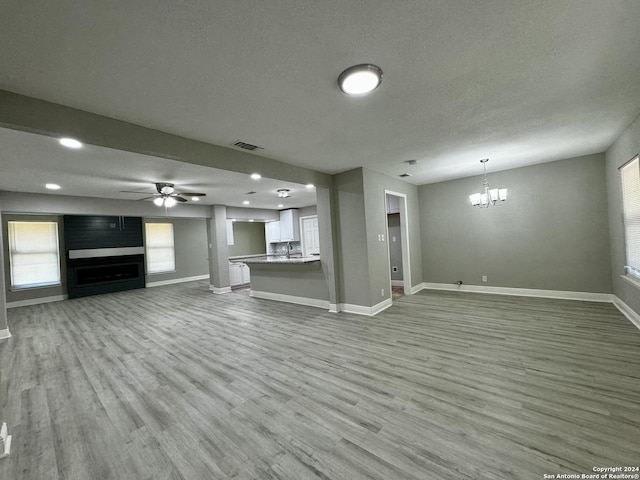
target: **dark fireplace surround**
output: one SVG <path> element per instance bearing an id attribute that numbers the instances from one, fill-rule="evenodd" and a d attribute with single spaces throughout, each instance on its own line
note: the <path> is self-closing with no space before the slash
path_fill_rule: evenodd
<path id="1" fill-rule="evenodd" d="M 145 287 L 143 234 L 142 229 L 142 219 L 138 217 L 88 216 L 66 215 L 64 220 L 67 272 L 67 289 L 69 298 L 73 298 Z"/>
<path id="2" fill-rule="evenodd" d="M 69 298 L 75 298 L 90 295 L 114 292 L 145 287 L 144 266 L 144 255 L 139 253 L 134 255 L 115 255 L 111 256 L 68 259 L 67 264 L 67 286 Z"/>

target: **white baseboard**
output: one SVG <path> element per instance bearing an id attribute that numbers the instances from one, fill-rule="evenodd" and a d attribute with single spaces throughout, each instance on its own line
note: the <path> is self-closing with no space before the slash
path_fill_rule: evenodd
<path id="1" fill-rule="evenodd" d="M 411 294 L 414 294 L 426 288 L 424 283 L 420 283 L 411 287 Z"/>
<path id="2" fill-rule="evenodd" d="M 343 303 L 339 304 L 340 311 L 361 315 L 373 316 L 388 308 L 392 306 L 392 298 L 388 298 L 383 301 L 371 307 L 351 304 L 347 304 Z"/>
<path id="3" fill-rule="evenodd" d="M 339 304 L 331 304 L 330 302 L 329 307 L 329 312 L 332 313 L 337 313 L 340 311 L 339 308 Z"/>
<path id="4" fill-rule="evenodd" d="M 516 296 L 537 297 L 588 301 L 608 303 L 613 303 L 613 295 L 602 293 L 580 292 L 549 290 L 502 287 L 497 287 L 474 285 L 463 285 L 435 283 L 424 282 L 419 290 L 425 289 L 440 290 L 492 294 Z"/>
<path id="5" fill-rule="evenodd" d="M 620 312 L 624 315 L 640 330 L 640 315 L 636 312 L 618 297 L 614 295 L 613 298 L 613 303 Z"/>
<path id="6" fill-rule="evenodd" d="M 205 280 L 209 279 L 209 274 L 204 275 L 200 275 L 196 276 L 186 277 L 175 279 L 165 280 L 153 282 L 149 282 L 144 285 L 148 288 L 166 285 L 181 283 L 188 282 L 192 281 Z"/>
<path id="7" fill-rule="evenodd" d="M 12 308 L 34 305 L 53 302 L 62 301 L 68 299 L 68 295 L 58 295 L 24 300 L 9 302 L 7 302 L 6 307 L 7 309 Z"/>
<path id="8" fill-rule="evenodd" d="M 0 330 L 0 340 L 7 339 L 11 337 L 11 334 L 8 328 L 8 327 L 5 329 Z"/>
<path id="9" fill-rule="evenodd" d="M 222 294 L 231 293 L 231 291 L 232 291 L 230 286 L 224 287 L 216 287 L 213 285 L 209 285 L 209 290 L 213 292 L 215 294 Z"/>
<path id="10" fill-rule="evenodd" d="M 404 285 L 404 281 L 402 280 L 391 280 L 391 285 L 394 286 L 403 287 Z"/>
<path id="11" fill-rule="evenodd" d="M 250 295 L 251 297 L 277 301 L 320 308 L 326 309 L 330 309 L 330 305 L 328 300 L 315 299 L 306 297 L 302 297 L 289 295 L 270 292 L 251 290 Z"/>

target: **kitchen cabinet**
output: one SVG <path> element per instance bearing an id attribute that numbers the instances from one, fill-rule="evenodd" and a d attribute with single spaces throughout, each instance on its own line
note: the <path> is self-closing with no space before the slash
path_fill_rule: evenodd
<path id="1" fill-rule="evenodd" d="M 280 211 L 280 220 L 279 224 L 280 230 L 280 242 L 299 241 L 300 237 L 299 216 L 298 209 L 288 209 Z"/>
<path id="2" fill-rule="evenodd" d="M 390 214 L 399 213 L 400 211 L 400 198 L 396 196 L 392 195 L 386 195 L 387 205 L 387 213 Z"/>
<path id="3" fill-rule="evenodd" d="M 267 243 L 275 243 L 280 242 L 280 221 L 274 221 L 266 223 L 267 235 Z"/>
<path id="4" fill-rule="evenodd" d="M 232 287 L 235 286 L 246 285 L 250 283 L 250 269 L 246 264 L 238 262 L 231 262 L 229 265 L 230 280 L 230 284 Z"/>
<path id="5" fill-rule="evenodd" d="M 246 285 L 250 283 L 250 269 L 247 264 L 242 264 L 242 282 L 245 286 Z"/>

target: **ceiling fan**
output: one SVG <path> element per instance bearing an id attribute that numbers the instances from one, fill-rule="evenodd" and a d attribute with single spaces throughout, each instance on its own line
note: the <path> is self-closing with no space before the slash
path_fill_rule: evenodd
<path id="1" fill-rule="evenodd" d="M 187 197 L 191 197 L 191 200 L 197 201 L 199 197 L 207 196 L 205 193 L 195 192 L 176 192 L 174 184 L 161 182 L 163 183 L 155 183 L 156 191 L 158 192 L 139 200 L 147 200 L 153 198 L 153 202 L 158 206 L 172 207 L 178 202 L 183 203 L 188 201 Z M 125 193 L 148 193 L 146 192 L 121 191 Z"/>

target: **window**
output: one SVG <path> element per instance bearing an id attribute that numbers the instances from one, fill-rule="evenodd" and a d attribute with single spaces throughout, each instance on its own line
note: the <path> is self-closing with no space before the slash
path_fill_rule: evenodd
<path id="1" fill-rule="evenodd" d="M 640 158 L 637 156 L 626 164 L 621 167 L 623 206 L 623 213 L 626 247 L 626 268 L 628 273 L 636 278 L 640 278 Z"/>
<path id="2" fill-rule="evenodd" d="M 145 223 L 146 250 L 146 257 L 147 273 L 162 273 L 175 271 L 175 261 L 174 242 L 173 225 L 170 223 Z"/>
<path id="3" fill-rule="evenodd" d="M 60 266 L 57 222 L 15 221 L 8 221 L 10 271 L 12 288 L 25 288 L 55 285 L 60 284 Z"/>

